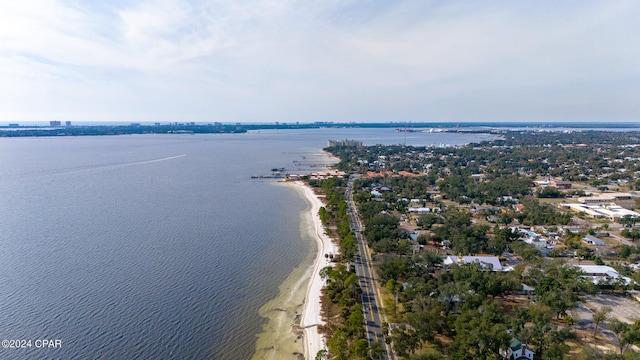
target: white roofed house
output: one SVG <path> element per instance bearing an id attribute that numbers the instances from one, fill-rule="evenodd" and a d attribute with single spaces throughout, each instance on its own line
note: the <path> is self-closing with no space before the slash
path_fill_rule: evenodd
<path id="1" fill-rule="evenodd" d="M 411 213 L 426 214 L 431 212 L 431 209 L 427 207 L 409 207 L 408 210 Z"/>
<path id="2" fill-rule="evenodd" d="M 461 264 L 468 264 L 476 262 L 480 264 L 482 267 L 489 268 L 493 271 L 509 271 L 513 269 L 509 268 L 506 268 L 502 266 L 498 257 L 496 256 L 452 256 L 450 255 L 445 257 L 443 263 L 444 265 Z"/>
<path id="3" fill-rule="evenodd" d="M 483 174 L 472 174 L 471 177 L 475 183 L 479 183 L 484 179 L 485 175 Z"/>
<path id="4" fill-rule="evenodd" d="M 609 266 L 597 265 L 578 265 L 587 278 L 590 278 L 593 283 L 597 285 L 611 285 L 616 282 L 620 281 L 624 283 L 624 285 L 630 285 L 634 282 L 631 278 L 620 275 L 615 269 Z"/>

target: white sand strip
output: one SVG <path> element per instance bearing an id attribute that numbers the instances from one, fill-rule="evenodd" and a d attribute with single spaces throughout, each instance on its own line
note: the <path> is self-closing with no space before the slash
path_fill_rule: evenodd
<path id="1" fill-rule="evenodd" d="M 314 359 L 317 353 L 321 350 L 327 348 L 323 337 L 318 331 L 317 326 L 323 324 L 320 301 L 321 295 L 321 291 L 326 282 L 321 279 L 319 272 L 322 268 L 332 265 L 329 258 L 325 258 L 325 254 L 337 254 L 338 248 L 326 234 L 318 213 L 323 204 L 310 187 L 301 182 L 295 182 L 311 206 L 310 214 L 312 218 L 313 229 L 308 229 L 314 233 L 318 246 L 318 252 L 313 266 L 313 270 L 307 291 L 304 305 L 301 316 L 301 321 L 300 325 L 304 332 L 304 353 L 307 360 Z"/>

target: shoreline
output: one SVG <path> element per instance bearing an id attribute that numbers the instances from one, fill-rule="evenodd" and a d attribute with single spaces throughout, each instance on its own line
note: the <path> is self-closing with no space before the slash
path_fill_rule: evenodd
<path id="1" fill-rule="evenodd" d="M 330 258 L 325 258 L 325 254 L 337 253 L 338 249 L 330 237 L 326 235 L 318 213 L 320 208 L 324 205 L 318 196 L 313 192 L 312 188 L 299 181 L 294 182 L 279 182 L 278 185 L 290 186 L 304 198 L 309 207 L 300 214 L 301 220 L 300 230 L 302 239 L 313 242 L 308 255 L 302 263 L 298 265 L 280 286 L 278 295 L 260 308 L 259 313 L 265 320 L 262 327 L 262 331 L 257 335 L 256 348 L 252 359 L 300 359 L 302 354 L 306 360 L 314 359 L 318 351 L 326 348 L 324 337 L 318 331 L 318 326 L 323 324 L 320 301 L 322 289 L 325 283 L 319 275 L 321 269 L 326 266 L 331 266 Z"/>
<path id="2" fill-rule="evenodd" d="M 319 209 L 324 205 L 318 196 L 313 192 L 312 188 L 300 182 L 294 183 L 300 187 L 307 200 L 311 205 L 311 214 L 313 221 L 313 228 L 318 248 L 317 253 L 312 270 L 311 280 L 308 286 L 300 322 L 300 326 L 304 331 L 304 349 L 305 359 L 314 359 L 318 352 L 326 347 L 324 337 L 318 331 L 318 325 L 324 325 L 321 312 L 321 292 L 326 282 L 320 276 L 320 270 L 327 266 L 331 266 L 331 260 L 324 254 L 334 254 L 338 252 L 338 248 L 333 242 L 331 238 L 326 234 L 319 215 Z"/>

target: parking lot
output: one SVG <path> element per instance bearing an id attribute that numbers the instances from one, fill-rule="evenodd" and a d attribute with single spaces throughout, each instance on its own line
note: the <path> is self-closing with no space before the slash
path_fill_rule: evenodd
<path id="1" fill-rule="evenodd" d="M 594 296 L 587 296 L 585 299 L 585 305 L 592 310 L 595 311 L 599 310 L 602 306 L 608 306 L 612 308 L 612 312 L 609 314 L 609 318 L 615 318 L 626 323 L 632 323 L 639 319 L 640 319 L 640 303 L 631 298 L 622 296 L 614 295 L 599 294 Z"/>

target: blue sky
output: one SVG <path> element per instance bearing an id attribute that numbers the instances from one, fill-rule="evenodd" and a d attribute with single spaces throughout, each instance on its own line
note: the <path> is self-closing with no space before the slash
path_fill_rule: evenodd
<path id="1" fill-rule="evenodd" d="M 357 122 L 417 121 L 440 122 L 495 121 L 594 121 L 615 122 L 640 121 L 640 1 L 430 1 L 426 0 L 362 1 L 219 0 L 209 1 L 144 0 L 138 1 L 34 0 L 24 1 L 0 0 L 0 122 L 64 120 L 81 121 L 310 122 L 314 121 Z"/>

